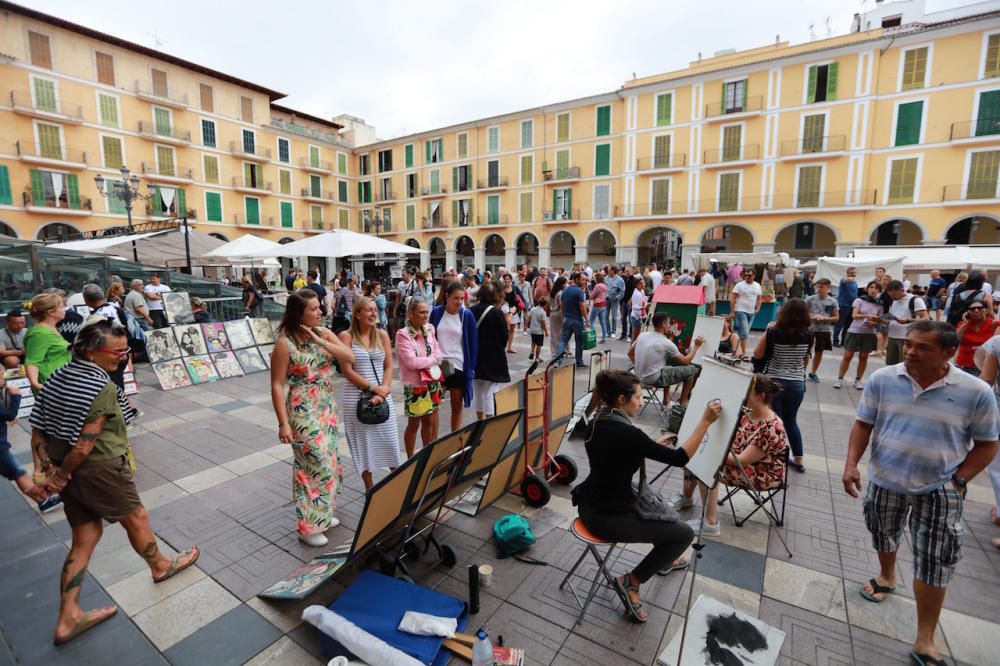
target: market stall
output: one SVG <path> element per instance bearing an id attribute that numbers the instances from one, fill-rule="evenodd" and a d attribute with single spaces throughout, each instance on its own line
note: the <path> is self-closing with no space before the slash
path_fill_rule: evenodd
<path id="1" fill-rule="evenodd" d="M 774 320 L 785 296 L 785 286 L 790 280 L 789 272 L 796 262 L 786 253 L 760 252 L 750 253 L 695 253 L 690 257 L 696 269 L 705 268 L 711 272 L 716 280 L 716 299 L 715 314 L 726 315 L 730 312 L 730 293 L 733 286 L 737 283 L 744 268 L 754 268 L 759 282 L 762 288 L 762 305 L 752 324 L 753 330 L 764 330 L 770 322 Z"/>

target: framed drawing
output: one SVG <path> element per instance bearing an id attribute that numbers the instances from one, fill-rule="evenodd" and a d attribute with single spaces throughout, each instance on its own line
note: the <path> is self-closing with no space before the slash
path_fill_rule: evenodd
<path id="1" fill-rule="evenodd" d="M 188 324 L 174 326 L 174 332 L 183 357 L 206 355 L 208 351 L 200 326 L 196 324 Z"/>
<path id="2" fill-rule="evenodd" d="M 254 346 L 255 342 L 247 319 L 240 319 L 225 322 L 224 327 L 229 339 L 230 348 L 234 350 Z"/>

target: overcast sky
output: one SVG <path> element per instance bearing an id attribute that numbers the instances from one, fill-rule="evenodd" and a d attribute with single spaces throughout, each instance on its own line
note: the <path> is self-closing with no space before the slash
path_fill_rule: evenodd
<path id="1" fill-rule="evenodd" d="M 37 9 L 160 50 L 288 94 L 280 103 L 325 118 L 348 112 L 374 125 L 380 138 L 389 138 L 483 117 L 618 89 L 628 79 L 683 68 L 701 53 L 706 57 L 721 49 L 744 49 L 773 43 L 777 35 L 794 44 L 811 40 L 810 24 L 817 39 L 827 36 L 827 18 L 833 35 L 848 32 L 853 14 L 862 10 L 862 0 L 604 0 L 503 0 L 499 2 L 430 0 L 409 3 L 399 0 L 207 2 L 203 0 L 172 0 L 168 3 L 97 0 L 19 0 Z M 960 0 L 926 0 L 929 11 L 969 4 Z"/>

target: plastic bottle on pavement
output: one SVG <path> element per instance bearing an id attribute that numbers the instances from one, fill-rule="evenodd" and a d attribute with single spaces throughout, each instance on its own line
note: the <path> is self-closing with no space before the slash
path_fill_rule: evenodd
<path id="1" fill-rule="evenodd" d="M 472 666 L 493 666 L 494 662 L 492 645 L 485 630 L 480 629 L 472 649 Z"/>

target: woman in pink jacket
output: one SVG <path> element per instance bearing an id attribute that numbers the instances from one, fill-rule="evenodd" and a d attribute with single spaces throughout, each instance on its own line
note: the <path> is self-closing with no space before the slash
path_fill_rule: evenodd
<path id="1" fill-rule="evenodd" d="M 419 427 L 423 447 L 432 442 L 438 437 L 439 416 L 438 410 L 444 394 L 439 365 L 442 359 L 442 354 L 435 336 L 433 326 L 429 325 L 430 301 L 415 298 L 410 301 L 407 311 L 407 325 L 398 330 L 395 337 L 395 343 L 401 378 L 404 388 L 404 412 L 408 420 L 404 435 L 404 445 L 408 457 L 414 455 L 417 431 Z"/>

